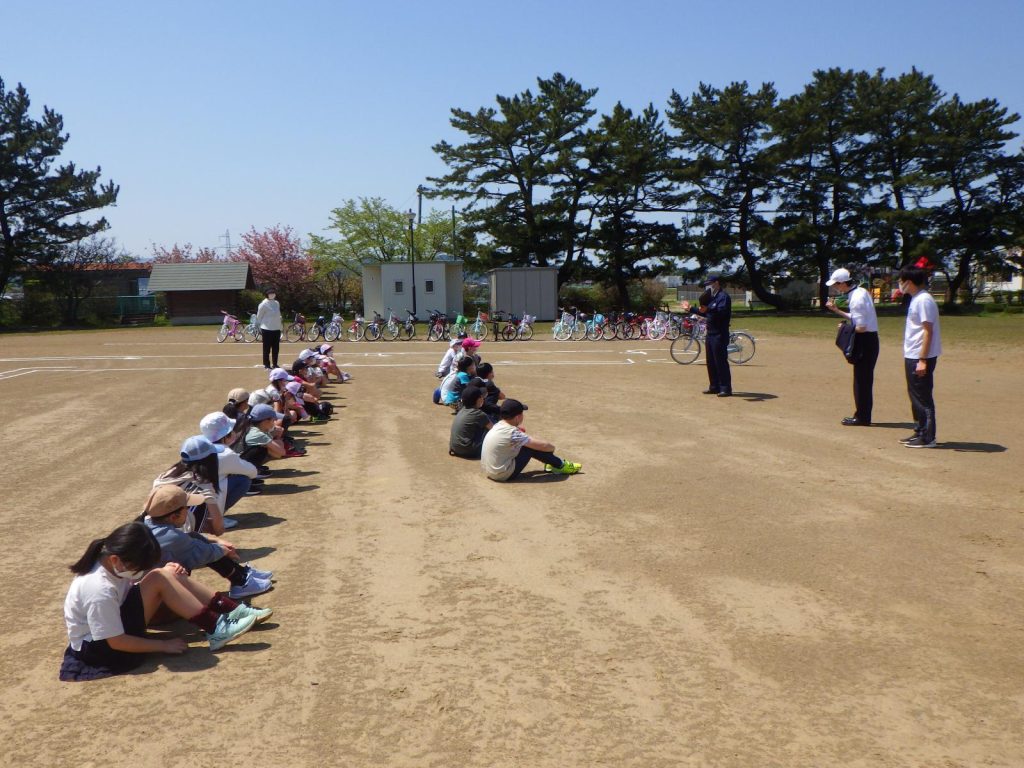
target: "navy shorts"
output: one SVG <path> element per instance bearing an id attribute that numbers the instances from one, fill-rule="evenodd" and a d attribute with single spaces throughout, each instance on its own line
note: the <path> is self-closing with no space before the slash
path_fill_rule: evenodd
<path id="1" fill-rule="evenodd" d="M 106 640 L 83 641 L 82 648 L 78 651 L 73 650 L 70 646 L 66 648 L 60 671 L 60 680 L 65 681 L 79 681 L 99 679 L 125 672 L 135 668 L 145 661 L 146 654 L 124 652 L 113 649 Z M 125 634 L 141 637 L 146 637 L 146 627 L 144 606 L 139 585 L 135 584 L 129 591 L 121 606 L 120 613 Z"/>

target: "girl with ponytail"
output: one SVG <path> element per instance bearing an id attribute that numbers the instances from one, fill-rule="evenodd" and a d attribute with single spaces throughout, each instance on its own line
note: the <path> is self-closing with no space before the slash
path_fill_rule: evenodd
<path id="1" fill-rule="evenodd" d="M 186 650 L 188 644 L 182 638 L 158 639 L 147 635 L 146 627 L 161 606 L 206 631 L 211 650 L 217 650 L 269 616 L 271 611 L 254 609 L 213 591 L 190 578 L 184 568 L 175 562 L 151 571 L 160 559 L 160 546 L 152 532 L 143 523 L 133 522 L 118 527 L 109 535 L 91 542 L 83 554 L 69 569 L 75 574 L 63 608 L 69 641 L 60 670 L 60 679 L 66 681 L 99 679 L 130 670 L 144 661 L 146 653 L 158 652 L 180 654 Z"/>

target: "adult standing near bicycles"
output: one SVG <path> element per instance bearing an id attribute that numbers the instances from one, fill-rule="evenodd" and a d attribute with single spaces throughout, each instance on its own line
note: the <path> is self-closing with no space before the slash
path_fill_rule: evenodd
<path id="1" fill-rule="evenodd" d="M 834 270 L 826 285 L 847 296 L 849 312 L 844 311 L 836 306 L 834 298 L 830 298 L 826 304 L 826 308 L 851 322 L 855 330 L 853 353 L 853 363 L 855 414 L 851 417 L 844 417 L 841 422 L 844 426 L 871 426 L 873 403 L 873 375 L 879 352 L 878 322 L 872 298 L 868 291 L 854 283 L 848 270 L 842 268 Z"/>
<path id="2" fill-rule="evenodd" d="M 719 274 L 711 274 L 704 282 L 704 287 L 710 290 L 711 295 L 704 313 L 707 319 L 707 331 L 705 348 L 709 385 L 703 394 L 713 394 L 719 397 L 732 397 L 731 372 L 728 357 L 728 348 L 730 336 L 731 306 L 731 297 L 722 288 Z"/>
<path id="3" fill-rule="evenodd" d="M 277 368 L 282 330 L 282 322 L 280 306 L 276 299 L 276 292 L 274 288 L 268 287 L 264 292 L 265 298 L 259 305 L 256 314 L 262 337 L 263 363 L 265 369 Z"/>

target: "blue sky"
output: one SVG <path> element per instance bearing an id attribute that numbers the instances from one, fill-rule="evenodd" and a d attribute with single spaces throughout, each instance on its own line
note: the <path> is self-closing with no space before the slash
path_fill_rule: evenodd
<path id="1" fill-rule="evenodd" d="M 322 233 L 332 209 L 351 197 L 380 196 L 403 210 L 415 205 L 415 186 L 443 169 L 430 147 L 442 138 L 456 139 L 448 124 L 449 108 L 492 106 L 495 95 L 519 92 L 557 71 L 599 91 L 594 105 L 605 111 L 617 101 L 638 109 L 651 102 L 662 109 L 672 88 L 686 96 L 702 81 L 723 87 L 732 80 L 773 81 L 783 96 L 801 89 L 815 69 L 835 66 L 900 73 L 914 66 L 934 76 L 941 87 L 969 99 L 995 97 L 1012 111 L 1024 112 L 1024 79 L 1019 61 L 1024 4 L 1021 0 L 897 0 L 842 3 L 825 0 L 692 0 L 456 2 L 261 2 L 151 2 L 0 0 L 0 75 L 8 88 L 23 82 L 38 114 L 44 104 L 61 112 L 71 138 L 64 155 L 83 167 L 102 166 L 104 176 L 122 186 L 118 206 L 106 211 L 113 236 L 134 255 L 148 255 L 151 243 L 219 246 L 227 229 L 237 245 L 242 231 L 285 223 L 301 233 Z"/>

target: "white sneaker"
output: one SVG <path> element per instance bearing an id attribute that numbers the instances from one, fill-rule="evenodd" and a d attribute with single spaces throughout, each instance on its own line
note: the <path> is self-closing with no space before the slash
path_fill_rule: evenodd
<path id="1" fill-rule="evenodd" d="M 243 598 L 261 594 L 270 590 L 273 586 L 270 580 L 258 578 L 251 570 L 247 577 L 245 584 L 240 586 L 232 586 L 229 592 L 229 597 L 233 600 L 239 600 Z"/>
<path id="2" fill-rule="evenodd" d="M 227 615 L 234 619 L 243 619 L 249 616 L 254 616 L 256 624 L 260 624 L 270 618 L 273 614 L 273 608 L 267 608 L 261 609 L 241 602 L 235 609 Z"/>

